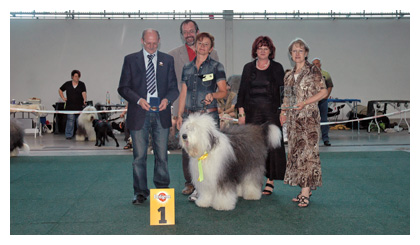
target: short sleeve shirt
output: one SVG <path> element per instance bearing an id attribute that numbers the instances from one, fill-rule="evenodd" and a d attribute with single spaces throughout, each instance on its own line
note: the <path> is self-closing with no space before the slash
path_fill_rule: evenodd
<path id="1" fill-rule="evenodd" d="M 72 84 L 72 81 L 66 81 L 60 88 L 61 91 L 66 92 L 67 102 L 66 100 L 66 105 L 65 109 L 68 110 L 81 110 L 83 109 L 84 101 L 82 94 L 84 92 L 86 92 L 86 88 L 85 84 L 81 81 L 79 81 L 78 85 L 74 88 Z"/>

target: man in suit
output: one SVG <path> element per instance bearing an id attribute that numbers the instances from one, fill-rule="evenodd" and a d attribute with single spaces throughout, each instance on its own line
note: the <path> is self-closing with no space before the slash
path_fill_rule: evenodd
<path id="1" fill-rule="evenodd" d="M 175 101 L 179 95 L 174 67 L 174 62 L 173 57 L 157 50 L 160 40 L 159 32 L 152 29 L 147 29 L 143 31 L 141 41 L 144 48 L 139 52 L 130 54 L 125 57 L 118 89 L 118 92 L 128 103 L 126 126 L 130 131 L 133 143 L 133 178 L 134 198 L 132 203 L 137 205 L 142 203 L 146 200 L 150 193 L 147 184 L 147 152 L 149 141 L 149 129 L 151 132 L 155 159 L 154 176 L 153 180 L 156 188 L 168 188 L 170 181 L 167 160 L 168 162 L 167 150 L 169 130 L 172 124 L 170 107 L 171 101 Z"/>
<path id="2" fill-rule="evenodd" d="M 184 45 L 183 45 L 168 52 L 168 54 L 174 57 L 175 66 L 175 70 L 178 83 L 178 90 L 181 91 L 182 81 L 181 77 L 184 65 L 192 61 L 196 56 L 195 47 L 196 37 L 199 32 L 199 28 L 196 22 L 190 19 L 187 19 L 182 22 L 180 26 L 180 32 Z M 183 152 L 183 170 L 185 181 L 185 188 L 181 191 L 185 195 L 190 195 L 194 191 L 194 187 L 191 181 L 191 176 L 189 172 L 188 162 L 189 162 L 188 156 L 184 150 Z M 178 108 L 179 100 L 176 100 L 173 105 L 173 115 L 178 115 Z M 213 50 L 210 54 L 211 58 L 219 62 L 217 51 L 213 49 Z"/>

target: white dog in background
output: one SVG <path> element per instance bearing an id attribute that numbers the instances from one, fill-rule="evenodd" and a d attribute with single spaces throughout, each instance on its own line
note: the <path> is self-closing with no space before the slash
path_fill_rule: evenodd
<path id="1" fill-rule="evenodd" d="M 25 143 L 24 142 L 24 136 L 25 134 L 23 129 L 22 128 L 15 119 L 11 118 L 10 121 L 10 156 L 13 157 L 18 155 L 19 154 L 19 150 L 23 150 L 26 153 L 30 151 L 30 147 Z"/>
<path id="2" fill-rule="evenodd" d="M 97 111 L 95 107 L 91 106 L 88 106 L 83 109 L 83 112 L 91 112 L 89 113 L 81 113 L 77 121 L 78 124 L 76 134 L 76 141 L 96 141 L 96 135 L 95 130 L 92 124 L 94 119 L 98 119 Z"/>
<path id="3" fill-rule="evenodd" d="M 279 128 L 272 124 L 265 124 L 261 126 L 253 125 L 242 125 L 229 127 L 221 131 L 216 127 L 216 123 L 211 116 L 204 114 L 191 114 L 183 124 L 180 130 L 180 144 L 190 157 L 189 167 L 191 174 L 193 183 L 198 193 L 198 198 L 195 202 L 198 207 L 212 207 L 217 210 L 232 210 L 235 208 L 238 196 L 248 200 L 260 200 L 262 193 L 262 187 L 264 179 L 266 158 L 268 154 L 268 150 L 277 148 L 281 146 L 281 132 Z M 199 180 L 200 172 L 202 173 L 202 181 Z M 199 162 L 201 162 L 202 171 L 200 171 Z"/>

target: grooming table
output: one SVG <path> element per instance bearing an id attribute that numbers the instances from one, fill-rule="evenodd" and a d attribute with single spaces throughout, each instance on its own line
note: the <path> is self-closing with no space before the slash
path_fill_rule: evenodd
<path id="1" fill-rule="evenodd" d="M 383 109 L 382 113 L 386 115 L 387 105 L 391 105 L 394 109 L 401 112 L 404 109 L 409 109 L 410 105 L 410 101 L 408 100 L 371 100 L 373 101 L 368 101 L 368 105 L 367 112 L 368 116 L 375 116 L 374 120 L 377 126 L 378 130 L 378 134 L 380 133 L 380 129 L 379 124 L 376 117 L 377 116 L 380 109 Z M 404 113 L 404 119 L 408 127 L 408 131 L 410 132 L 410 126 L 408 122 L 407 121 L 407 116 L 405 111 Z M 398 124 L 398 128 L 403 119 L 402 113 L 400 113 L 400 120 Z M 370 132 L 370 125 L 374 122 L 370 122 L 368 129 L 368 132 Z"/>
<path id="2" fill-rule="evenodd" d="M 29 117 L 29 113 L 33 113 L 31 114 L 35 115 L 35 128 L 27 129 L 25 129 L 25 133 L 32 133 L 33 130 L 34 136 L 36 138 L 38 132 L 39 132 L 39 136 L 42 136 L 42 132 L 40 124 L 40 117 L 41 117 L 39 113 L 35 112 L 35 110 L 41 110 L 44 109 L 43 105 L 39 104 L 25 104 L 19 105 L 15 104 L 11 104 L 10 107 L 10 113 L 12 113 L 15 115 L 16 112 L 19 112 L 19 111 L 15 109 L 25 109 L 34 110 L 33 112 L 27 112 L 28 114 L 28 119 Z M 24 118 L 24 113 L 26 112 L 21 111 L 20 112 L 22 112 L 22 118 Z"/>
<path id="3" fill-rule="evenodd" d="M 351 110 L 354 114 L 356 118 L 357 119 L 358 119 L 357 114 L 357 104 L 362 101 L 358 99 L 327 99 L 328 104 L 333 103 L 341 103 L 345 104 L 349 106 Z M 360 128 L 360 123 L 358 120 L 358 133 Z M 353 130 L 353 127 L 352 128 Z"/>

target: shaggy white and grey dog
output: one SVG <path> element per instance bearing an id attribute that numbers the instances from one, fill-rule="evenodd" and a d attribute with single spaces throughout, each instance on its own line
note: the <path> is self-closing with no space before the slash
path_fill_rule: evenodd
<path id="1" fill-rule="evenodd" d="M 10 156 L 13 157 L 18 155 L 19 154 L 19 150 L 23 150 L 24 152 L 28 152 L 30 151 L 30 147 L 25 143 L 24 142 L 24 136 L 25 134 L 23 129 L 18 123 L 15 119 L 11 118 L 10 121 Z"/>
<path id="2" fill-rule="evenodd" d="M 81 113 L 77 121 L 78 125 L 77 126 L 76 137 L 76 141 L 96 141 L 96 135 L 95 130 L 92 124 L 95 119 L 98 119 L 97 111 L 95 107 L 92 106 L 88 106 L 83 109 L 84 112 L 92 112 L 90 113 Z"/>
<path id="3" fill-rule="evenodd" d="M 276 125 L 270 124 L 265 124 L 261 126 L 255 125 L 246 125 L 232 126 L 221 131 L 217 128 L 216 123 L 212 117 L 206 114 L 191 114 L 183 124 L 180 130 L 180 144 L 190 157 L 189 167 L 191 174 L 193 183 L 198 193 L 198 198 L 195 202 L 198 207 L 212 207 L 217 210 L 232 210 L 236 207 L 237 197 L 242 197 L 247 200 L 259 200 L 261 197 L 265 171 L 265 164 L 269 149 L 273 149 L 281 146 L 281 131 Z M 203 176 L 203 180 L 199 181 L 199 170 L 198 163 L 200 158 L 202 158 L 201 163 Z"/>

